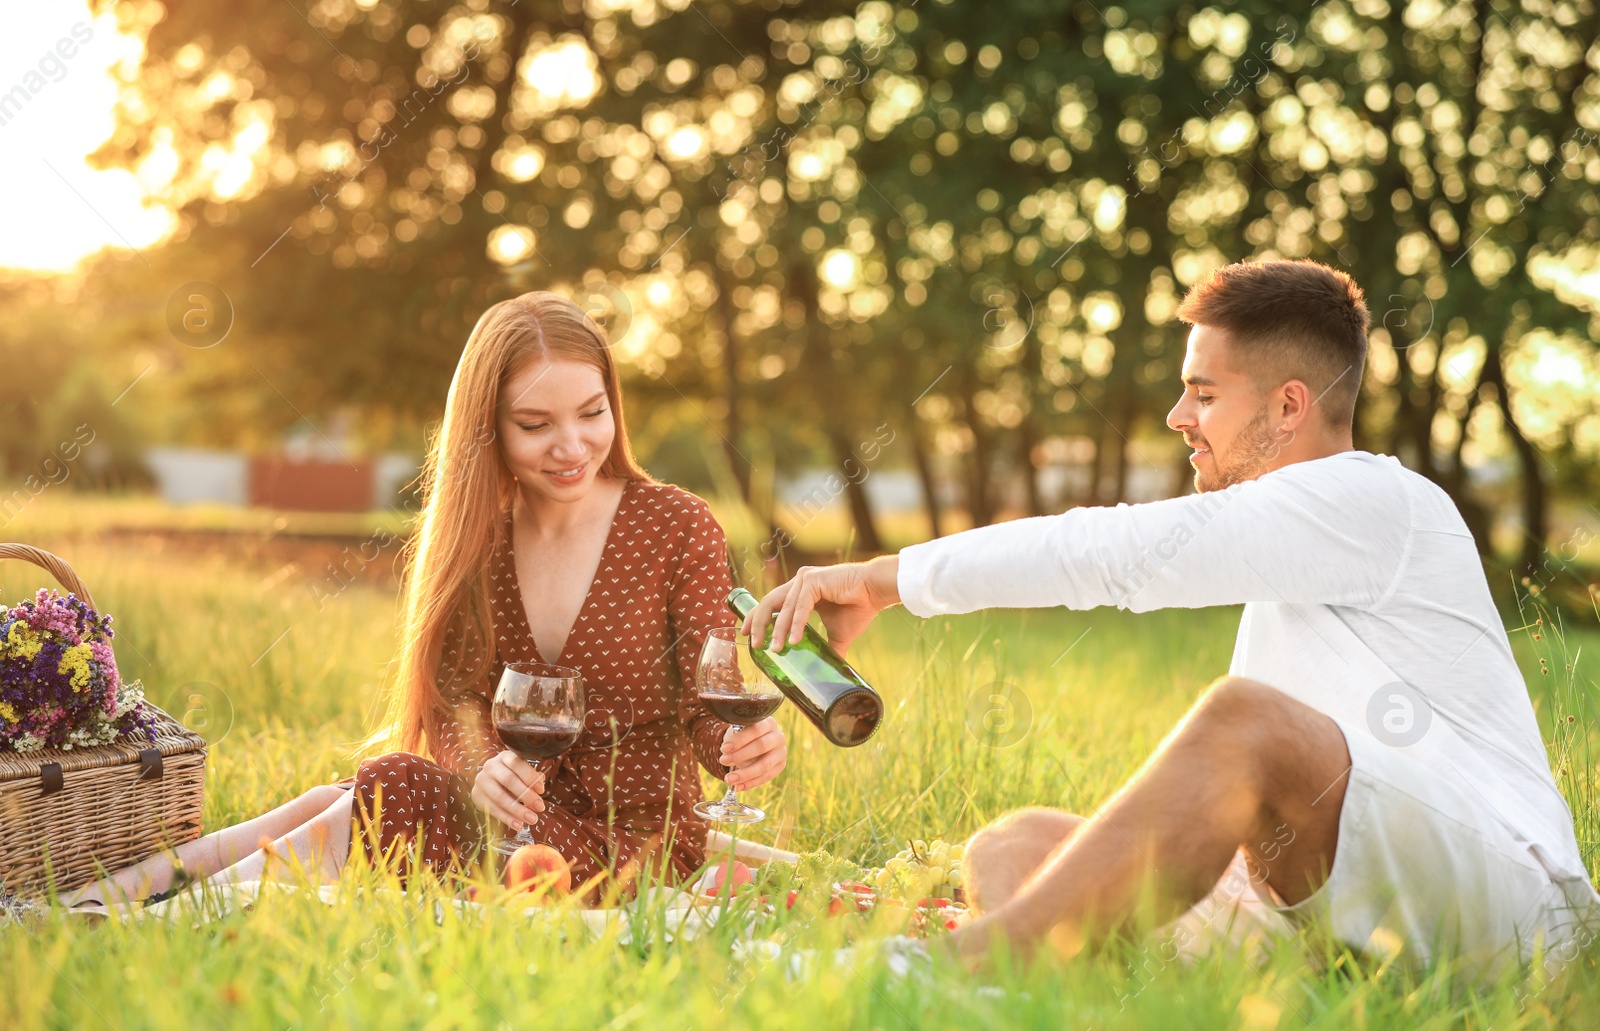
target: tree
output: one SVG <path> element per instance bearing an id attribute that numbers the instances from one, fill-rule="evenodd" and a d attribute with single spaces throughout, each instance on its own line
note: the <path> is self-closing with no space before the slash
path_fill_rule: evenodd
<path id="1" fill-rule="evenodd" d="M 1574 407 L 1551 430 L 1527 431 L 1527 355 L 1544 340 L 1593 353 L 1587 302 L 1536 270 L 1600 246 L 1593 0 L 1502 14 L 1484 0 L 1374 7 L 1330 0 L 1302 15 L 1255 2 L 1226 9 L 1141 0 L 1118 7 L 1022 0 L 1004 9 L 952 3 L 674 1 L 621 9 L 570 3 L 318 5 L 308 11 L 262 0 L 237 11 L 128 5 L 147 26 L 147 57 L 102 157 L 108 164 L 175 163 L 167 199 L 182 211 L 184 230 L 143 269 L 107 266 L 101 283 L 138 287 L 152 323 L 176 284 L 202 278 L 222 286 L 236 308 L 240 345 L 182 354 L 187 385 L 220 411 L 228 398 L 267 425 L 354 404 L 385 424 L 418 423 L 436 415 L 461 342 L 488 303 L 535 286 L 572 291 L 609 321 L 635 397 L 693 431 L 778 538 L 788 532 L 767 491 L 779 477 L 818 460 L 834 466 L 862 548 L 883 544 L 861 471 L 861 450 L 888 424 L 905 443 L 884 460 L 917 468 L 934 532 L 942 528 L 936 468 L 958 464 L 971 521 L 1127 497 L 1133 468 L 1187 471 L 1163 426 L 1184 344 L 1171 315 L 1183 290 L 1212 266 L 1246 257 L 1314 257 L 1347 269 L 1368 291 L 1375 340 L 1357 431 L 1449 489 L 1486 548 L 1489 509 L 1465 475 L 1475 449 L 1507 448 L 1519 461 L 1526 564 L 1547 535 L 1549 486 L 1588 483 L 1597 463 Z M 1081 496 L 1047 499 L 1038 479 L 1041 458 L 1088 445 L 1093 471 Z M 243 182 L 218 183 L 219 153 L 250 137 L 266 138 Z"/>

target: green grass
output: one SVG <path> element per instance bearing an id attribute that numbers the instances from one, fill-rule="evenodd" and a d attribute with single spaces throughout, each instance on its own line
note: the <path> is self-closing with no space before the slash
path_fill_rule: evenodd
<path id="1" fill-rule="evenodd" d="M 365 536 L 379 529 L 399 534 L 412 518 L 404 508 L 392 508 L 356 513 L 333 513 L 290 511 L 209 503 L 171 505 L 149 493 L 89 494 L 51 485 L 36 495 L 0 508 L 0 540 L 36 543 L 42 538 L 83 533 L 170 531 L 300 536 L 317 534 Z M 0 485 L 0 501 L 18 488 L 16 484 Z"/>
<path id="2" fill-rule="evenodd" d="M 1068 965 L 1050 960 L 975 977 L 946 970 L 933 985 L 897 979 L 864 952 L 790 980 L 777 964 L 731 962 L 729 930 L 690 942 L 621 945 L 614 937 L 589 942 L 557 913 L 550 925 L 509 910 L 436 919 L 424 891 L 403 902 L 356 892 L 376 876 L 351 868 L 338 906 L 288 892 L 213 921 L 84 926 L 56 918 L 37 931 L 0 929 L 0 1027 L 315 1027 L 326 1026 L 623 1028 L 1036 1026 L 1053 1028 L 1318 1027 L 1554 1027 L 1591 1025 L 1600 1009 L 1600 974 L 1593 949 L 1556 985 L 1511 984 L 1466 992 L 1444 970 L 1417 978 L 1331 953 L 1332 972 L 1315 973 L 1288 954 L 1258 968 L 1238 957 L 1166 964 L 1142 942 L 1122 943 Z M 753 796 L 771 815 L 751 836 L 878 863 L 910 838 L 960 838 L 1006 810 L 1033 802 L 1090 811 L 1134 770 L 1208 682 L 1227 670 L 1238 610 L 1136 614 L 1100 610 L 992 613 L 922 622 L 898 612 L 883 616 L 852 655 L 889 701 L 889 718 L 873 741 L 855 750 L 834 750 L 786 709 L 793 751 L 786 774 Z M 354 770 L 353 745 L 369 726 L 395 645 L 393 591 L 365 576 L 318 608 L 305 570 L 279 568 L 134 541 L 116 544 L 79 534 L 23 537 L 67 556 L 117 622 L 123 675 L 142 679 L 155 702 L 201 727 L 211 740 L 204 822 L 211 829 L 251 816 Z M 1595 799 L 1593 655 L 1600 633 L 1548 625 L 1512 635 L 1594 872 L 1600 815 Z M 821 920 L 768 929 L 802 948 L 836 949 L 843 922 Z M 1013 744 L 998 748 L 980 732 L 994 693 L 1012 698 Z M 0 600 L 12 601 L 47 582 L 42 573 L 11 561 L 0 565 Z M 1513 628 L 1538 617 L 1510 613 Z"/>

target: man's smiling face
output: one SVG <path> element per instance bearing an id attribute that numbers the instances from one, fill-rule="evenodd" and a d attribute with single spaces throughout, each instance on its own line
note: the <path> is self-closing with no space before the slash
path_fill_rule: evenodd
<path id="1" fill-rule="evenodd" d="M 1218 328 L 1196 325 L 1190 333 L 1182 373 L 1184 393 L 1167 417 L 1169 427 L 1181 433 L 1194 452 L 1190 460 L 1195 469 L 1195 487 L 1198 492 L 1217 490 L 1257 477 L 1272 469 L 1282 450 L 1269 425 L 1268 399 L 1251 377 L 1233 367 L 1229 334 Z"/>

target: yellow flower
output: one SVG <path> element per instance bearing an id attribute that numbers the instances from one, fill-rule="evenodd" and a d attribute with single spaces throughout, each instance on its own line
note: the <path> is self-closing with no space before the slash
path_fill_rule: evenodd
<path id="1" fill-rule="evenodd" d="M 0 701 L 0 716 L 8 723 L 15 723 L 19 720 L 13 707 L 8 703 Z"/>
<path id="2" fill-rule="evenodd" d="M 38 635 L 32 628 L 20 620 L 12 624 L 4 643 L 13 650 L 13 654 L 22 659 L 33 659 L 41 649 L 43 644 Z"/>
<path id="3" fill-rule="evenodd" d="M 64 650 L 57 671 L 61 673 L 70 673 L 73 691 L 78 692 L 89 684 L 92 674 L 90 663 L 92 659 L 92 650 L 89 644 L 80 644 Z"/>

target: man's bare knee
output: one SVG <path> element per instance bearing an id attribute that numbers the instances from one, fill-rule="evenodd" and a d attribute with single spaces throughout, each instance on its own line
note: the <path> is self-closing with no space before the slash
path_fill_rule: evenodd
<path id="1" fill-rule="evenodd" d="M 1234 752 L 1270 765 L 1300 762 L 1308 745 L 1322 738 L 1343 745 L 1343 739 L 1332 719 L 1274 686 L 1242 677 L 1230 676 L 1216 679 L 1179 728 L 1176 734 L 1230 747 Z"/>
<path id="2" fill-rule="evenodd" d="M 1298 902 L 1323 881 L 1332 862 L 1350 761 L 1342 730 L 1331 718 L 1270 685 L 1240 677 L 1226 677 L 1214 682 L 1173 739 L 1180 750 L 1193 751 L 1192 758 L 1207 764 L 1217 781 L 1231 786 L 1225 801 L 1235 808 L 1241 805 L 1253 808 L 1243 842 L 1268 869 L 1268 880 L 1288 902 Z M 1281 851 L 1273 844 L 1286 827 L 1294 832 L 1295 848 Z"/>
<path id="3" fill-rule="evenodd" d="M 983 851 L 998 847 L 1008 847 L 1018 842 L 1049 838 L 1057 841 L 1062 840 L 1084 822 L 1084 818 L 1067 811 L 1043 806 L 1030 806 L 1008 812 L 977 832 L 968 840 L 967 853 L 970 858 L 974 850 Z"/>
<path id="4" fill-rule="evenodd" d="M 975 834 L 966 843 L 965 864 L 968 904 L 977 912 L 989 910 L 1009 899 L 1040 864 L 1084 823 L 1084 818 L 1064 810 L 1035 806 L 1009 812 Z"/>
<path id="5" fill-rule="evenodd" d="M 1286 702 L 1294 702 L 1289 696 L 1268 684 L 1242 677 L 1230 675 L 1218 678 L 1210 685 L 1192 711 L 1191 719 L 1234 723 L 1252 720 L 1271 712 Z"/>
<path id="6" fill-rule="evenodd" d="M 1276 687 L 1238 676 L 1225 676 L 1214 681 L 1164 745 L 1204 749 L 1221 767 L 1259 783 L 1274 759 L 1295 755 L 1308 718 L 1316 719 L 1321 715 Z"/>

